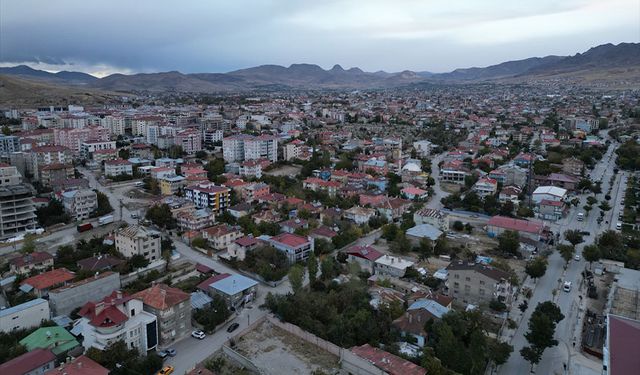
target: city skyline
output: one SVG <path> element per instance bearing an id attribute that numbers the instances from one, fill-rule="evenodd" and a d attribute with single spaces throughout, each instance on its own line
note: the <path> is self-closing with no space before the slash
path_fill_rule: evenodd
<path id="1" fill-rule="evenodd" d="M 391 72 L 405 70 L 443 72 L 474 66 L 486 66 L 506 61 L 551 55 L 572 55 L 604 43 L 637 42 L 640 38 L 640 3 L 630 0 L 599 1 L 595 0 L 573 0 L 561 2 L 543 1 L 523 5 L 499 1 L 484 1 L 480 4 L 468 1 L 454 3 L 405 1 L 400 4 L 382 1 L 364 3 L 357 1 L 330 1 L 319 4 L 301 4 L 291 1 L 257 3 L 248 1 L 220 4 L 199 2 L 180 7 L 173 4 L 143 1 L 132 4 L 115 2 L 86 4 L 74 1 L 41 4 L 30 1 L 0 4 L 0 67 L 25 64 L 37 69 L 52 71 L 69 70 L 86 72 L 100 77 L 114 73 L 156 72 L 177 70 L 185 73 L 208 72 L 225 72 L 265 64 L 290 65 L 296 63 L 312 63 L 329 70 L 336 63 L 346 68 L 357 67 L 367 71 L 385 70 Z"/>

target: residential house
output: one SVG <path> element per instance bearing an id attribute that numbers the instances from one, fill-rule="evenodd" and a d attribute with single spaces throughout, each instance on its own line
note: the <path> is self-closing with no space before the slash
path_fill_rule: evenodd
<path id="1" fill-rule="evenodd" d="M 80 270 L 96 272 L 97 271 L 101 272 L 118 268 L 124 261 L 109 254 L 101 255 L 103 254 L 88 258 L 77 261 L 77 264 Z"/>
<path id="2" fill-rule="evenodd" d="M 544 199 L 539 202 L 536 208 L 537 214 L 538 217 L 544 220 L 548 220 L 555 221 L 562 219 L 567 209 L 565 203 L 561 201 L 557 201 Z"/>
<path id="3" fill-rule="evenodd" d="M 174 195 L 179 193 L 184 188 L 185 184 L 186 178 L 182 176 L 166 176 L 159 179 L 158 182 L 160 189 L 161 194 L 165 196 Z"/>
<path id="4" fill-rule="evenodd" d="M 534 176 L 534 183 L 538 186 L 554 186 L 559 187 L 565 189 L 569 191 L 574 191 L 579 180 L 576 176 L 558 173 L 552 173 L 547 176 Z"/>
<path id="5" fill-rule="evenodd" d="M 34 294 L 38 297 L 46 297 L 51 289 L 64 285 L 75 278 L 75 273 L 69 271 L 65 268 L 61 268 L 55 269 L 31 277 L 24 280 L 20 283 L 21 289 L 32 288 Z"/>
<path id="6" fill-rule="evenodd" d="M 237 308 L 256 299 L 257 293 L 257 282 L 247 277 L 236 274 L 231 275 L 227 274 L 223 277 L 217 277 L 224 275 L 213 276 L 218 279 L 208 284 L 206 292 L 212 296 L 217 295 L 221 296 L 225 301 L 229 307 Z"/>
<path id="7" fill-rule="evenodd" d="M 406 187 L 401 190 L 402 195 L 408 199 L 412 200 L 419 199 L 426 199 L 428 196 L 428 191 L 418 188 L 411 186 L 407 187 Z"/>
<path id="8" fill-rule="evenodd" d="M 477 195 L 483 198 L 487 196 L 492 196 L 497 193 L 498 185 L 497 181 L 493 179 L 489 178 L 481 178 L 473 185 L 472 189 Z"/>
<path id="9" fill-rule="evenodd" d="M 0 364 L 0 373 L 8 375 L 43 375 L 48 371 L 55 368 L 56 357 L 51 350 L 47 349 L 38 348 L 23 354 L 4 363 Z"/>
<path id="10" fill-rule="evenodd" d="M 520 200 L 519 199 L 521 192 L 522 194 L 522 189 L 517 186 L 513 185 L 509 185 L 502 188 L 499 195 L 499 202 L 504 203 L 508 201 L 512 202 L 515 205 L 519 204 Z"/>
<path id="11" fill-rule="evenodd" d="M 208 208 L 204 208 L 191 211 L 181 211 L 176 213 L 175 216 L 177 223 L 178 227 L 183 231 L 195 231 L 203 229 L 214 225 L 215 221 L 215 213 Z"/>
<path id="12" fill-rule="evenodd" d="M 322 225 L 312 230 L 309 234 L 309 236 L 317 240 L 318 239 L 322 239 L 326 241 L 331 242 L 334 237 L 338 235 L 338 233 L 332 229 L 326 226 Z"/>
<path id="13" fill-rule="evenodd" d="M 309 226 L 309 222 L 303 219 L 295 218 L 283 221 L 279 223 L 281 230 L 281 231 L 289 233 L 295 233 L 298 229 L 302 230 L 307 229 Z"/>
<path id="14" fill-rule="evenodd" d="M 569 175 L 578 176 L 582 176 L 585 166 L 584 162 L 574 157 L 570 157 L 572 158 L 567 158 L 562 160 L 562 172 Z"/>
<path id="15" fill-rule="evenodd" d="M 62 374 L 69 375 L 109 375 L 109 370 L 105 368 L 98 363 L 83 355 L 66 362 L 60 364 L 58 368 L 47 371 L 44 375 L 58 375 Z"/>
<path id="16" fill-rule="evenodd" d="M 404 276 L 406 272 L 406 269 L 412 267 L 414 264 L 414 262 L 390 255 L 387 254 L 378 258 L 374 261 L 375 263 L 375 274 L 384 277 L 391 277 L 400 278 Z"/>
<path id="17" fill-rule="evenodd" d="M 345 355 L 342 364 L 342 369 L 347 372 L 352 374 L 367 375 L 380 375 L 384 374 L 393 375 L 426 375 L 427 371 L 423 368 L 409 361 L 368 344 L 356 346 L 349 349 L 356 357 L 355 359 L 350 355 Z"/>
<path id="18" fill-rule="evenodd" d="M 541 236 L 543 235 L 544 227 L 541 222 L 530 220 L 524 220 L 500 216 L 493 216 L 487 223 L 487 232 L 490 237 L 495 237 L 508 230 L 518 232 L 522 236 L 530 238 L 534 240 L 540 240 Z"/>
<path id="19" fill-rule="evenodd" d="M 461 184 L 465 184 L 465 178 L 470 175 L 469 171 L 461 160 L 456 160 L 452 161 L 443 163 L 440 169 L 440 174 L 439 178 L 443 183 Z"/>
<path id="20" fill-rule="evenodd" d="M 426 323 L 430 320 L 439 320 L 450 310 L 432 299 L 423 299 L 412 303 L 404 314 L 392 322 L 393 327 L 406 335 L 411 335 L 416 339 L 415 344 L 420 347 L 424 347 L 428 339 L 425 329 Z"/>
<path id="21" fill-rule="evenodd" d="M 377 211 L 380 216 L 385 218 L 389 221 L 393 221 L 401 218 L 411 207 L 413 203 L 411 201 L 400 198 L 386 198 L 381 202 L 373 205 Z"/>
<path id="22" fill-rule="evenodd" d="M 144 310 L 142 301 L 127 295 L 119 291 L 114 291 L 112 294 L 97 302 L 89 302 L 82 307 L 78 313 L 82 318 L 77 322 L 73 330 L 82 334 L 84 348 L 88 349 L 93 347 L 100 350 L 104 350 L 116 341 L 123 340 L 128 348 L 137 349 L 140 354 L 146 355 L 148 351 L 155 349 L 158 343 L 157 317 Z"/>
<path id="23" fill-rule="evenodd" d="M 203 238 L 208 241 L 212 248 L 216 250 L 225 250 L 236 240 L 244 235 L 239 226 L 232 226 L 224 223 L 215 226 L 203 229 L 201 233 Z"/>
<path id="24" fill-rule="evenodd" d="M 130 225 L 130 226 L 118 229 L 115 235 L 115 240 L 116 250 L 128 258 L 134 255 L 141 255 L 151 262 L 161 259 L 161 239 L 160 233 L 149 228 L 137 225 Z"/>
<path id="25" fill-rule="evenodd" d="M 59 326 L 47 327 L 39 328 L 18 342 L 25 347 L 29 351 L 40 349 L 49 349 L 59 360 L 65 358 L 67 353 L 80 346 L 80 343 L 75 339 L 73 335 L 64 328 Z"/>
<path id="26" fill-rule="evenodd" d="M 280 234 L 272 237 L 266 241 L 278 250 L 283 251 L 287 256 L 290 263 L 305 262 L 314 250 L 314 242 L 313 238 L 300 236 L 295 234 L 285 233 Z"/>
<path id="27" fill-rule="evenodd" d="M 248 215 L 251 211 L 252 207 L 249 203 L 244 202 L 233 206 L 229 207 L 227 211 L 230 215 L 237 219 L 244 216 Z"/>
<path id="28" fill-rule="evenodd" d="M 567 190 L 565 189 L 553 186 L 540 186 L 535 189 L 532 195 L 532 201 L 537 204 L 544 200 L 550 201 L 563 202 L 566 198 L 567 194 Z"/>
<path id="29" fill-rule="evenodd" d="M 43 271 L 53 267 L 54 263 L 53 257 L 50 253 L 46 252 L 34 251 L 33 253 L 17 255 L 9 260 L 9 269 L 10 273 L 18 275 L 25 275 L 30 273 L 35 270 L 38 271 Z"/>
<path id="30" fill-rule="evenodd" d="M 348 256 L 348 261 L 357 263 L 363 271 L 365 271 L 371 274 L 375 273 L 376 260 L 384 255 L 372 246 L 366 246 L 354 245 L 345 250 L 345 252 Z"/>
<path id="31" fill-rule="evenodd" d="M 346 220 L 350 220 L 360 225 L 368 223 L 371 218 L 375 216 L 376 212 L 374 209 L 356 206 L 344 211 L 344 215 L 343 215 Z"/>
<path id="32" fill-rule="evenodd" d="M 157 325 L 159 336 L 159 348 L 166 348 L 177 340 L 190 335 L 191 329 L 191 312 L 190 295 L 179 289 L 170 287 L 165 284 L 156 284 L 148 288 L 133 295 L 132 297 L 143 301 L 143 310 L 157 317 Z"/>
<path id="33" fill-rule="evenodd" d="M 476 304 L 486 304 L 493 300 L 498 300 L 508 305 L 511 301 L 513 293 L 509 274 L 504 271 L 478 263 L 471 263 L 460 261 L 449 263 L 446 269 L 449 273 L 448 285 L 449 295 L 454 297 L 465 303 Z"/>
<path id="34" fill-rule="evenodd" d="M 331 197 L 335 197 L 338 189 L 342 185 L 336 181 L 326 181 L 319 178 L 309 177 L 303 181 L 303 189 L 309 189 L 313 191 L 323 191 L 327 193 Z"/>
<path id="35" fill-rule="evenodd" d="M 258 247 L 259 241 L 251 235 L 250 235 L 237 238 L 228 249 L 228 256 L 236 259 L 241 261 L 245 259 L 247 253 L 254 250 Z"/>

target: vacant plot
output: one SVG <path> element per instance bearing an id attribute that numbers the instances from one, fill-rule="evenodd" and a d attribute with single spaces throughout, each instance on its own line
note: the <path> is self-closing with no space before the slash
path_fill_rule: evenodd
<path id="1" fill-rule="evenodd" d="M 236 343 L 235 349 L 250 360 L 267 375 L 294 374 L 309 374 L 318 369 L 328 373 L 336 373 L 339 369 L 338 358 L 323 350 L 265 321 L 250 332 L 240 338 Z"/>
<path id="2" fill-rule="evenodd" d="M 302 168 L 300 166 L 286 165 L 263 173 L 266 175 L 275 176 L 291 176 L 291 177 L 295 176 L 299 174 Z"/>

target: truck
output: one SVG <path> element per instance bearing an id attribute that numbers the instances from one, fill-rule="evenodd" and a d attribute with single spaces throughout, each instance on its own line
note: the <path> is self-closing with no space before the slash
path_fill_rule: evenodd
<path id="1" fill-rule="evenodd" d="M 84 224 L 79 224 L 77 227 L 77 231 L 80 232 L 84 232 L 90 230 L 94 228 L 92 223 L 82 223 Z"/>
<path id="2" fill-rule="evenodd" d="M 114 222 L 114 216 L 110 214 L 111 215 L 106 215 L 99 218 L 98 220 L 98 224 L 101 226 Z"/>

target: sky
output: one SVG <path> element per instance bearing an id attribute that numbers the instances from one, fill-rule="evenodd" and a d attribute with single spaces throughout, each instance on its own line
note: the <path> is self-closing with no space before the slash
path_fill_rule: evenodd
<path id="1" fill-rule="evenodd" d="M 187 0 L 175 1 L 153 0 L 0 0 L 0 67 L 24 64 L 49 71 L 72 70 L 103 76 L 114 73 L 133 73 L 177 70 L 184 73 L 223 72 L 266 64 L 313 63 L 327 69 L 338 63 L 344 68 L 359 67 L 366 71 L 384 70 L 390 72 L 406 70 L 440 72 L 474 66 L 483 66 L 535 56 L 572 55 L 603 43 L 640 42 L 640 0 L 319 0 Z"/>

